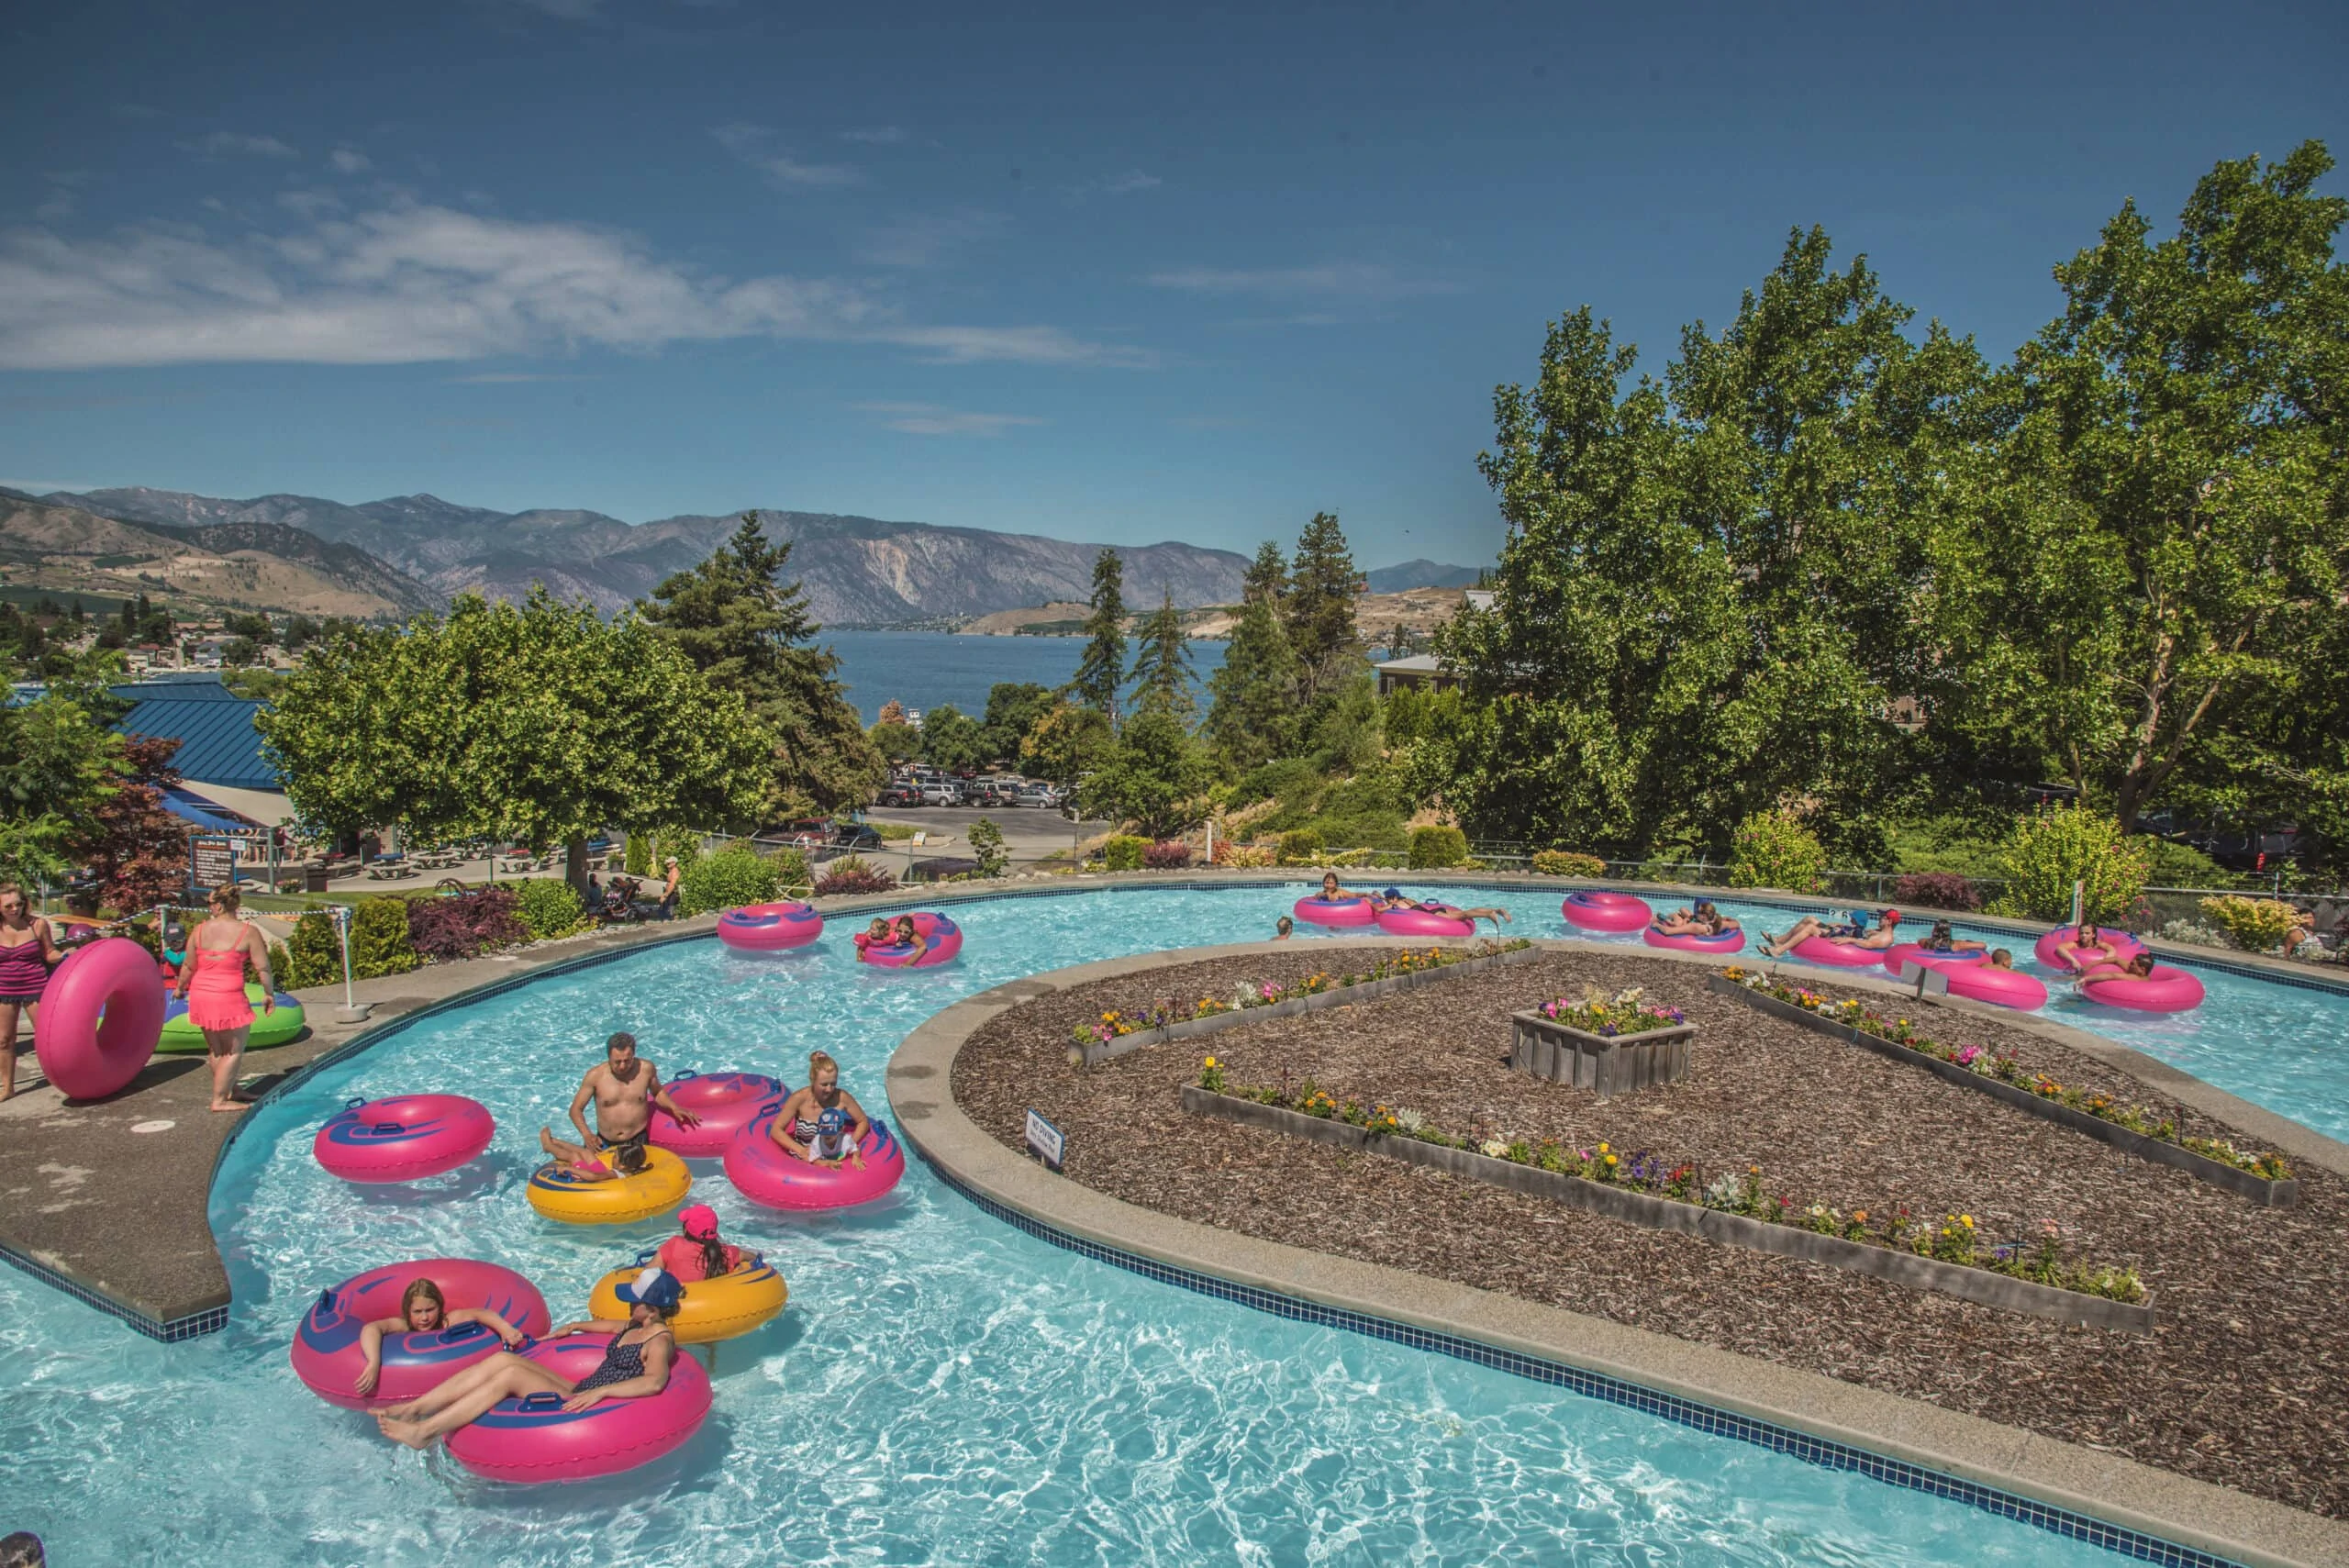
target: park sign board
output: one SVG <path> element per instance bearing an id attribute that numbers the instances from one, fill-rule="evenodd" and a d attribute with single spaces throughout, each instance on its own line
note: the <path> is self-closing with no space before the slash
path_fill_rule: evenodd
<path id="1" fill-rule="evenodd" d="M 239 850 L 243 840 L 230 836 L 195 835 L 191 838 L 191 885 L 193 895 L 200 897 L 212 888 L 235 885 Z"/>
<path id="2" fill-rule="evenodd" d="M 1064 1134 L 1055 1126 L 1030 1107 L 1026 1113 L 1026 1143 L 1029 1150 L 1039 1157 L 1050 1169 L 1057 1171 L 1062 1168 L 1064 1151 Z"/>

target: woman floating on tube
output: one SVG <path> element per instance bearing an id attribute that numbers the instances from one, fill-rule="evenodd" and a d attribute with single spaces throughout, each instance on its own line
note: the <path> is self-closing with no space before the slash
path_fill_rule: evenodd
<path id="1" fill-rule="evenodd" d="M 1415 900 L 1406 897 L 1398 887 L 1390 886 L 1379 894 L 1369 895 L 1381 911 L 1414 911 L 1472 923 L 1478 919 L 1490 919 L 1497 929 L 1511 917 L 1505 909 L 1493 906 L 1467 908 L 1431 899 Z"/>
<path id="2" fill-rule="evenodd" d="M 431 1278 L 420 1276 L 410 1283 L 403 1294 L 400 1317 L 371 1320 L 362 1328 L 360 1340 L 364 1363 L 354 1383 L 352 1391 L 362 1397 L 373 1395 L 381 1375 L 384 1336 L 394 1333 L 429 1333 L 464 1324 L 479 1323 L 495 1333 L 509 1351 L 519 1348 L 526 1338 L 523 1331 L 489 1308 L 448 1308 L 440 1286 Z"/>
<path id="3" fill-rule="evenodd" d="M 852 1095 L 839 1086 L 838 1064 L 826 1052 L 810 1053 L 810 1084 L 794 1093 L 773 1120 L 773 1140 L 791 1154 L 812 1164 L 836 1166 L 847 1161 L 863 1169 L 860 1149 L 872 1123 Z"/>
<path id="4" fill-rule="evenodd" d="M 631 1309 L 626 1320 L 587 1319 L 554 1329 L 554 1339 L 584 1332 L 613 1335 L 601 1362 L 576 1384 L 513 1351 L 501 1352 L 463 1370 L 419 1398 L 376 1412 L 378 1425 L 387 1438 L 417 1450 L 477 1419 L 503 1399 L 546 1394 L 562 1398 L 564 1411 L 582 1412 L 607 1399 L 656 1396 L 667 1386 L 676 1344 L 668 1325 L 682 1301 L 682 1288 L 674 1277 L 651 1266 L 617 1292 Z"/>

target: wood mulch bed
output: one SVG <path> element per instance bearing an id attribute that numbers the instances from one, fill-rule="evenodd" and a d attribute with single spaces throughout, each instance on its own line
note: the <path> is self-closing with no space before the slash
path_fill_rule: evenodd
<path id="1" fill-rule="evenodd" d="M 1889 1060 L 1770 1018 L 1705 990 L 1706 969 L 1629 956 L 1562 953 L 1357 1006 L 1255 1023 L 1074 1070 L 1065 1060 L 1073 1025 L 1163 998 L 1229 997 L 1236 984 L 1368 966 L 1372 954 L 1318 942 L 1297 952 L 1183 966 L 1041 998 L 990 1021 L 965 1044 L 953 1073 L 954 1097 L 980 1127 L 1017 1150 L 1031 1106 L 1067 1133 L 1069 1177 L 1127 1201 L 1219 1228 L 1512 1294 L 1919 1398 L 2336 1517 L 2349 1516 L 2349 1182 L 2302 1164 L 2299 1206 L 2268 1209 Z M 1341 1098 L 1419 1110 L 1450 1131 L 1545 1137 L 1697 1162 L 1707 1173 L 1759 1165 L 1772 1190 L 1805 1206 L 1972 1214 L 1989 1240 L 2035 1237 L 2053 1219 L 2074 1258 L 2136 1266 L 2154 1294 L 2160 1322 L 2152 1336 L 2073 1329 L 1825 1267 L 1642 1229 L 1479 1183 L 1183 1114 L 1177 1094 L 1212 1051 L 1235 1085 L 1312 1080 Z M 1642 986 L 1698 1024 L 1689 1080 L 1609 1101 L 1507 1069 L 1508 1015 L 1591 984 Z M 2013 1051 L 2026 1068 L 2175 1115 L 2183 1108 L 2108 1064 L 1987 1019 L 1932 1014 L 1936 1037 Z M 2190 1112 L 2186 1130 L 2254 1141 Z"/>

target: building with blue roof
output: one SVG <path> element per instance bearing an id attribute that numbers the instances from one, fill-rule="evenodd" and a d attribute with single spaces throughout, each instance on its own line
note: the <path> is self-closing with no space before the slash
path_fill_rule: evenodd
<path id="1" fill-rule="evenodd" d="M 118 733 L 179 740 L 180 747 L 173 761 L 185 785 L 166 792 L 166 808 L 206 829 L 229 830 L 277 826 L 290 817 L 280 774 L 265 755 L 253 721 L 264 705 L 235 695 L 212 673 L 160 673 L 139 682 L 112 687 L 113 695 L 134 706 L 113 728 Z"/>

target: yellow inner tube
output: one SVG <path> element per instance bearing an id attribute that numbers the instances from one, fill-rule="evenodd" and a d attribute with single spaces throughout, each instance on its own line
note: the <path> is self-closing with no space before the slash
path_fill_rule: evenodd
<path id="1" fill-rule="evenodd" d="M 654 1217 L 679 1207 L 692 1186 L 692 1176 L 683 1159 L 667 1150 L 648 1146 L 646 1168 L 634 1175 L 595 1180 L 573 1176 L 551 1161 L 534 1172 L 528 1187 L 529 1201 L 539 1213 L 550 1218 L 574 1224 L 626 1223 Z"/>
<path id="2" fill-rule="evenodd" d="M 730 1274 L 684 1285 L 679 1311 L 670 1325 L 679 1343 L 690 1344 L 715 1342 L 753 1331 L 783 1312 L 789 1294 L 783 1276 L 762 1258 L 751 1254 Z M 591 1317 L 624 1320 L 630 1313 L 617 1293 L 618 1285 L 632 1282 L 641 1271 L 640 1265 L 629 1265 L 602 1277 L 593 1288 L 589 1303 Z"/>

